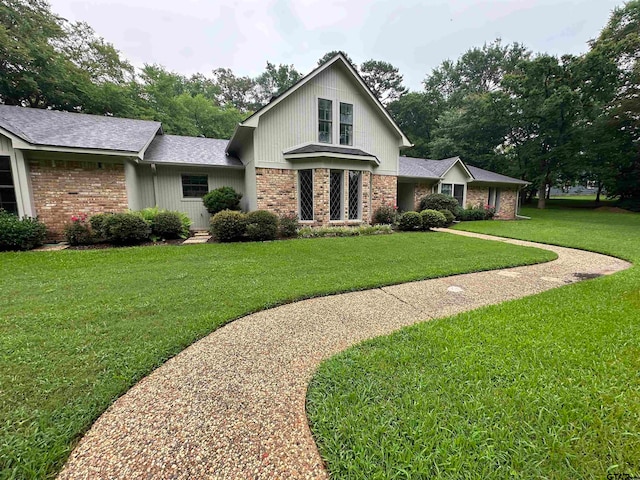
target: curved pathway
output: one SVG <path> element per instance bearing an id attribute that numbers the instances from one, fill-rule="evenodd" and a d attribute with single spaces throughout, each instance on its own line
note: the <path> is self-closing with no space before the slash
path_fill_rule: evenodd
<path id="1" fill-rule="evenodd" d="M 228 324 L 188 348 L 146 377 L 112 405 L 97 421 L 75 449 L 59 477 L 63 479 L 153 479 L 228 478 L 238 479 L 305 478 L 321 479 L 327 476 L 307 424 L 305 398 L 308 382 L 321 361 L 362 340 L 389 333 L 407 325 L 529 295 L 595 275 L 612 273 L 628 267 L 628 262 L 584 251 L 456 231 L 449 232 L 552 250 L 558 254 L 558 259 L 544 264 L 460 275 L 307 300 L 252 314 Z"/>

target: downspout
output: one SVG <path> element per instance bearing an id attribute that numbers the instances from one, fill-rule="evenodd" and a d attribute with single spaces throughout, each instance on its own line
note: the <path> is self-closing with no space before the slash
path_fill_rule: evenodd
<path id="1" fill-rule="evenodd" d="M 159 199 L 158 188 L 157 173 L 156 164 L 152 162 L 151 167 L 152 174 L 153 190 L 153 203 L 155 207 L 158 207 L 158 197 Z"/>

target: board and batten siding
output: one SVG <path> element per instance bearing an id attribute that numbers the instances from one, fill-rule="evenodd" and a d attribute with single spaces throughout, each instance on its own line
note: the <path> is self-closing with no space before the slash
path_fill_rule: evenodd
<path id="1" fill-rule="evenodd" d="M 192 229 L 205 229 L 209 228 L 210 215 L 204 206 L 200 198 L 184 198 L 182 192 L 182 183 L 181 178 L 182 174 L 193 175 L 208 175 L 208 189 L 212 190 L 224 186 L 230 186 L 240 193 L 244 193 L 244 171 L 239 169 L 196 167 L 162 166 L 157 164 L 156 171 L 158 208 L 177 211 L 186 213 L 192 221 Z M 153 199 L 153 176 L 139 175 L 141 182 L 141 195 L 146 200 Z M 145 207 L 155 206 L 152 204 L 146 204 Z"/>
<path id="2" fill-rule="evenodd" d="M 462 206 L 466 208 L 467 198 L 467 182 L 472 179 L 468 175 L 466 171 L 459 162 L 456 162 L 450 170 L 446 173 L 441 181 L 437 191 L 441 192 L 441 186 L 443 183 L 448 184 L 460 184 L 464 185 L 463 202 Z"/>
<path id="3" fill-rule="evenodd" d="M 380 112 L 378 107 L 342 67 L 337 63 L 322 72 L 262 116 L 254 134 L 255 152 L 255 168 L 296 168 L 296 161 L 290 162 L 283 158 L 283 151 L 308 143 L 318 143 L 318 98 L 333 100 L 333 146 L 339 146 L 339 102 L 349 103 L 353 105 L 353 148 L 358 148 L 376 156 L 381 164 L 372 168 L 373 173 L 381 175 L 397 175 L 400 137 L 389 125 Z M 369 169 L 371 164 L 367 162 L 362 162 L 362 169 Z"/>

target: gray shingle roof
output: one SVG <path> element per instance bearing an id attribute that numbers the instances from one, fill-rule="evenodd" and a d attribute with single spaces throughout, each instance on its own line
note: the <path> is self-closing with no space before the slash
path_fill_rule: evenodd
<path id="1" fill-rule="evenodd" d="M 161 127 L 160 122 L 119 118 L 12 106 L 0 105 L 0 126 L 30 144 L 63 147 L 105 150 L 138 153 L 156 134 Z"/>
<path id="2" fill-rule="evenodd" d="M 374 157 L 375 156 L 362 150 L 355 148 L 327 145 L 311 144 L 284 152 L 285 155 L 292 154 L 321 153 L 331 153 L 351 155 Z"/>
<path id="3" fill-rule="evenodd" d="M 399 161 L 399 177 L 407 177 L 433 179 L 440 179 L 460 157 L 456 157 L 440 160 L 424 159 L 400 156 Z M 526 185 L 528 182 L 496 173 L 465 164 L 469 171 L 475 178 L 471 181 Z"/>
<path id="4" fill-rule="evenodd" d="M 424 159 L 400 156 L 399 161 L 399 176 L 434 179 L 440 179 L 444 173 L 451 168 L 451 166 L 460 158 L 456 157 L 440 160 Z"/>
<path id="5" fill-rule="evenodd" d="M 243 167 L 243 164 L 238 159 L 225 154 L 225 150 L 229 141 L 225 140 L 196 137 L 192 137 L 169 135 L 162 135 L 155 138 L 146 151 L 143 159 L 145 162 L 162 163 L 173 163 L 230 167 Z"/>
<path id="6" fill-rule="evenodd" d="M 510 177 L 475 167 L 467 165 L 468 169 L 474 177 L 474 181 L 483 182 L 503 183 L 525 185 L 529 183 L 523 180 L 518 179 Z"/>

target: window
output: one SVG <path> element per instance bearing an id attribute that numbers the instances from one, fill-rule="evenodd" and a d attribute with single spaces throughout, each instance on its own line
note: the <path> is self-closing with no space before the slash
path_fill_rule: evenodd
<path id="1" fill-rule="evenodd" d="M 500 207 L 500 190 L 495 188 L 489 188 L 489 192 L 488 205 L 494 208 L 496 212 L 498 212 Z"/>
<path id="2" fill-rule="evenodd" d="M 361 213 L 361 184 L 362 172 L 358 171 L 349 171 L 349 195 L 348 216 L 349 220 L 353 220 L 360 219 Z"/>
<path id="3" fill-rule="evenodd" d="M 330 203 L 329 207 L 330 213 L 330 220 L 341 220 L 343 216 L 342 213 L 343 189 L 343 172 L 339 170 L 331 170 L 330 175 Z"/>
<path id="4" fill-rule="evenodd" d="M 460 206 L 463 206 L 464 198 L 464 184 L 458 184 L 442 183 L 440 193 L 452 196 L 457 200 Z"/>
<path id="5" fill-rule="evenodd" d="M 299 195 L 299 215 L 301 221 L 313 221 L 313 173 L 311 169 L 307 170 L 300 170 L 298 173 Z"/>
<path id="6" fill-rule="evenodd" d="M 0 208 L 12 213 L 18 214 L 17 202 L 15 190 L 13 182 L 10 161 L 10 157 L 0 157 Z"/>
<path id="7" fill-rule="evenodd" d="M 319 142 L 326 143 L 332 143 L 332 100 L 320 99 L 318 101 L 319 134 Z"/>
<path id="8" fill-rule="evenodd" d="M 340 103 L 340 145 L 353 145 L 353 105 L 345 103 Z"/>
<path id="9" fill-rule="evenodd" d="M 200 198 L 204 196 L 209 191 L 208 184 L 208 175 L 182 175 L 182 189 L 184 198 Z"/>

